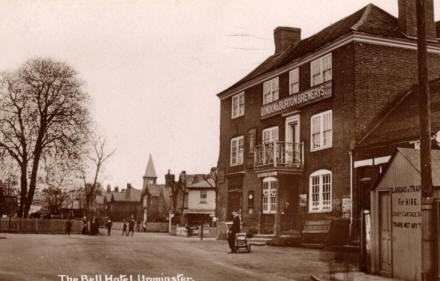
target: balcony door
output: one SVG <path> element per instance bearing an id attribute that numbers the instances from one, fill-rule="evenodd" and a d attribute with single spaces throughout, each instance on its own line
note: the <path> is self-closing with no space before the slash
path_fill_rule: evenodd
<path id="1" fill-rule="evenodd" d="M 285 155 L 286 163 L 291 165 L 299 160 L 299 156 L 300 130 L 300 115 L 295 115 L 286 118 L 285 125 Z"/>
<path id="2" fill-rule="evenodd" d="M 276 126 L 268 128 L 267 128 L 262 131 L 263 154 L 263 163 L 266 164 L 273 164 L 275 159 L 279 160 L 278 159 L 279 149 L 277 145 L 277 143 L 279 139 L 279 128 Z"/>

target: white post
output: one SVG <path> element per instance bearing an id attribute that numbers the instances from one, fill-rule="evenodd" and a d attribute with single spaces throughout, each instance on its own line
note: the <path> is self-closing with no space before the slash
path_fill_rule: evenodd
<path id="1" fill-rule="evenodd" d="M 349 234 L 350 239 L 352 234 L 353 215 L 353 157 L 351 149 L 349 152 L 350 170 L 350 221 Z"/>

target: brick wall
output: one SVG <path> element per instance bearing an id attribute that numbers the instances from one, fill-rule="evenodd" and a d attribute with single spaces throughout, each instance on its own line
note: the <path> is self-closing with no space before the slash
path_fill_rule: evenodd
<path id="1" fill-rule="evenodd" d="M 361 133 L 373 119 L 377 115 L 392 101 L 398 96 L 409 90 L 413 85 L 417 83 L 417 58 L 415 50 L 411 50 L 392 47 L 380 46 L 362 43 L 355 43 L 355 97 L 357 106 L 355 111 L 356 125 L 356 131 L 359 137 Z M 428 58 L 429 76 L 429 80 L 440 77 L 440 54 L 429 53 Z"/>

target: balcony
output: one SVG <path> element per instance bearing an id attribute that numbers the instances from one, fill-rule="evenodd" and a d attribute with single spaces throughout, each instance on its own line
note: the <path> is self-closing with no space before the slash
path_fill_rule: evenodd
<path id="1" fill-rule="evenodd" d="M 303 156 L 304 154 L 303 143 L 294 143 L 279 141 L 270 142 L 255 146 L 254 163 L 254 169 L 257 171 L 282 171 L 293 174 L 302 172 L 303 164 Z"/>

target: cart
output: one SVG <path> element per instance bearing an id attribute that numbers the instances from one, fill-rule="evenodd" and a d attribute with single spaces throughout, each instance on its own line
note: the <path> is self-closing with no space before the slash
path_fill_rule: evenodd
<path id="1" fill-rule="evenodd" d="M 246 237 L 246 233 L 236 233 L 235 238 L 235 252 L 239 252 L 241 250 L 245 251 L 249 253 L 251 252 L 251 246 L 248 242 Z"/>

